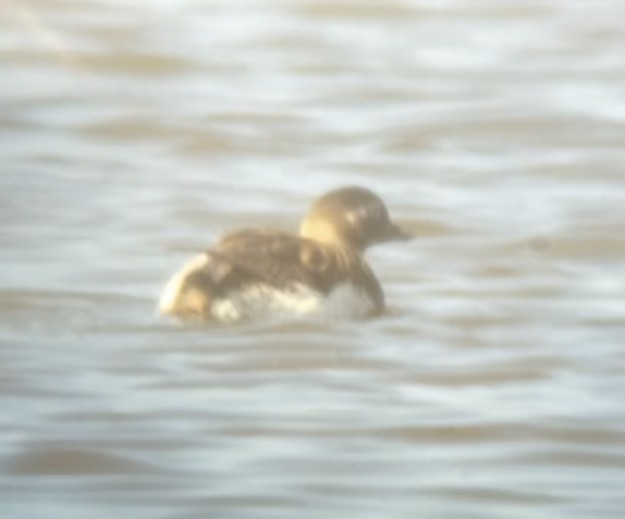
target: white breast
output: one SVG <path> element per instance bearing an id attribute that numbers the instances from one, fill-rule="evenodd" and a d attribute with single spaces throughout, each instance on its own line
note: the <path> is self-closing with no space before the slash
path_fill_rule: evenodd
<path id="1" fill-rule="evenodd" d="M 339 285 L 331 291 L 325 302 L 325 311 L 330 318 L 335 319 L 357 319 L 366 317 L 372 314 L 375 309 L 375 305 L 370 296 L 360 287 L 352 283 L 347 282 Z"/>

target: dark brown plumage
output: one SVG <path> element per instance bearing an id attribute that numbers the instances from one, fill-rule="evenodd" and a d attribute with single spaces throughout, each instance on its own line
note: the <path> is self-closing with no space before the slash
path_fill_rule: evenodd
<path id="1" fill-rule="evenodd" d="M 226 292 L 229 288 L 237 289 L 240 285 L 260 279 L 278 288 L 284 288 L 293 282 L 299 282 L 310 286 L 324 294 L 328 294 L 338 283 L 352 281 L 359 285 L 363 285 L 370 296 L 383 304 L 383 296 L 380 286 L 372 272 L 359 253 L 352 249 L 330 247 L 309 239 L 283 233 L 257 230 L 242 230 L 225 236 L 214 249 L 207 252 L 209 256 L 230 267 L 230 272 L 221 279 Z"/>

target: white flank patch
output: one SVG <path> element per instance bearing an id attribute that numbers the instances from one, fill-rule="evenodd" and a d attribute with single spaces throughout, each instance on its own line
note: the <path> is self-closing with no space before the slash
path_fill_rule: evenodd
<path id="1" fill-rule="evenodd" d="M 243 319 L 281 319 L 297 317 L 318 313 L 323 309 L 323 299 L 320 293 L 300 283 L 296 283 L 285 289 L 279 289 L 263 283 L 259 283 L 236 292 L 229 294 L 227 298 L 217 300 L 212 304 L 211 313 L 216 320 L 224 322 L 231 322 Z"/>
<path id="2" fill-rule="evenodd" d="M 181 269 L 172 276 L 166 284 L 159 299 L 158 308 L 161 313 L 166 314 L 174 312 L 177 304 L 182 286 L 186 278 L 193 272 L 202 268 L 207 264 L 208 258 L 206 254 L 201 254 L 187 261 Z"/>
<path id="3" fill-rule="evenodd" d="M 221 322 L 232 322 L 243 319 L 265 319 L 278 320 L 298 318 L 308 316 L 318 316 L 335 320 L 363 318 L 371 314 L 374 309 L 374 304 L 363 290 L 350 283 L 339 285 L 326 297 L 317 291 L 300 283 L 296 283 L 285 289 L 279 289 L 263 283 L 229 295 L 228 298 L 215 301 L 211 309 L 212 317 Z"/>

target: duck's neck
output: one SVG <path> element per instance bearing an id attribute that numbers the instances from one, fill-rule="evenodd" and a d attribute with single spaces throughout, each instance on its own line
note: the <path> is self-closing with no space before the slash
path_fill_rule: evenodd
<path id="1" fill-rule="evenodd" d="M 300 227 L 300 237 L 311 240 L 331 248 L 343 250 L 349 250 L 358 253 L 364 252 L 357 247 L 343 238 L 337 231 L 335 227 L 326 221 L 322 220 L 306 219 Z"/>

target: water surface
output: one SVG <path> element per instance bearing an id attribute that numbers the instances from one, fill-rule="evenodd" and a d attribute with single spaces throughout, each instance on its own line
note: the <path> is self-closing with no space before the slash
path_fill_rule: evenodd
<path id="1" fill-rule="evenodd" d="M 15 519 L 128 517 L 140 519 L 253 518 L 556 518 L 623 517 L 625 480 L 624 346 L 625 342 L 625 191 L 622 168 L 625 161 L 625 5 L 610 0 L 368 1 L 268 0 L 149 2 L 34 0 L 4 2 L 0 26 L 0 251 L 0 513 Z M 182 261 L 229 229 L 249 225 L 294 231 L 311 198 L 332 187 L 355 183 L 371 187 L 386 199 L 395 218 L 419 237 L 412 242 L 376 248 L 368 256 L 386 291 L 390 315 L 368 322 L 260 323 L 229 328 L 177 325 L 154 314 L 155 301 L 165 279 Z"/>

